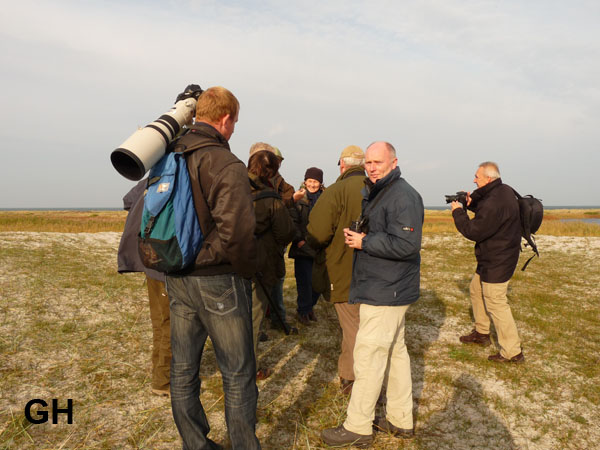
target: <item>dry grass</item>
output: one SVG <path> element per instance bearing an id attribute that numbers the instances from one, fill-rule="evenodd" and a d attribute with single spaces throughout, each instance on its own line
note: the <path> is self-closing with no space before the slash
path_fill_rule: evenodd
<path id="1" fill-rule="evenodd" d="M 417 438 L 408 442 L 378 434 L 373 449 L 495 448 L 554 449 L 595 447 L 600 437 L 600 345 L 599 334 L 600 238 L 539 235 L 538 244 L 543 257 L 534 260 L 525 272 L 516 272 L 508 292 L 528 361 L 522 366 L 496 366 L 485 361 L 491 349 L 461 346 L 456 338 L 472 328 L 467 290 L 474 263 L 472 244 L 453 232 L 427 233 L 424 237 L 421 298 L 408 312 L 406 337 L 411 357 Z M 143 277 L 138 274 L 118 275 L 115 271 L 119 232 L 88 233 L 0 232 L 0 449 L 114 449 L 179 449 L 180 441 L 166 400 L 150 395 L 150 361 L 151 329 Z M 332 306 L 320 301 L 316 309 L 319 322 L 290 337 L 269 329 L 270 340 L 259 345 L 261 363 L 274 369 L 274 375 L 259 383 L 258 434 L 264 449 L 324 449 L 319 437 L 320 429 L 343 422 L 348 400 L 339 394 L 336 370 L 340 333 Z M 222 386 L 210 344 L 204 354 L 202 399 L 212 428 L 211 436 L 218 441 L 225 441 Z M 68 425 L 62 416 L 57 425 L 31 425 L 24 419 L 24 405 L 32 398 L 74 400 L 74 425 Z M 284 296 L 289 319 L 295 319 L 293 270 L 289 261 Z"/>
<path id="2" fill-rule="evenodd" d="M 122 232 L 127 212 L 123 211 L 0 211 L 0 232 L 13 231 L 56 232 L 81 233 L 82 232 L 102 232 L 109 231 Z"/>
<path id="3" fill-rule="evenodd" d="M 73 233 L 88 232 L 122 231 L 126 215 L 126 211 L 0 211 L 0 231 L 69 232 Z M 600 226 L 582 222 L 562 222 L 563 219 L 574 220 L 581 219 L 600 218 L 600 210 L 586 210 L 574 209 L 572 210 L 547 210 L 539 234 L 546 234 L 558 236 L 600 236 Z M 449 210 L 425 210 L 424 233 L 455 233 L 456 230 Z"/>

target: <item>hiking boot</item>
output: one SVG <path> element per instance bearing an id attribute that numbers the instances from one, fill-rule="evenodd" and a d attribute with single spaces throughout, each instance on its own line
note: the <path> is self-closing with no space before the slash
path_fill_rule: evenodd
<path id="1" fill-rule="evenodd" d="M 262 331 L 259 331 L 258 338 L 259 342 L 265 342 L 269 339 L 267 334 Z"/>
<path id="2" fill-rule="evenodd" d="M 341 377 L 340 378 L 340 387 L 342 394 L 346 395 L 350 395 L 352 391 L 352 387 L 354 382 L 354 380 L 348 380 Z"/>
<path id="3" fill-rule="evenodd" d="M 310 320 L 308 314 L 300 314 L 299 312 L 298 316 L 298 320 L 301 324 L 306 325 L 310 325 Z"/>
<path id="4" fill-rule="evenodd" d="M 397 427 L 392 424 L 384 417 L 376 417 L 373 423 L 373 427 L 375 431 L 388 433 L 396 437 L 400 437 L 406 439 L 410 439 L 414 437 L 414 429 L 404 429 Z"/>
<path id="5" fill-rule="evenodd" d="M 489 361 L 505 363 L 522 363 L 525 361 L 524 356 L 522 352 L 520 352 L 520 353 L 508 359 L 504 357 L 499 353 L 492 355 L 491 354 L 488 358 Z"/>
<path id="6" fill-rule="evenodd" d="M 314 312 L 314 311 L 311 310 L 308 314 L 309 321 L 310 320 L 316 322 L 318 321 L 316 316 Z"/>
<path id="7" fill-rule="evenodd" d="M 467 335 L 462 336 L 461 335 L 459 339 L 461 343 L 470 344 L 470 343 L 485 346 L 489 346 L 491 343 L 490 334 L 484 334 L 480 333 L 473 329 L 471 333 Z"/>
<path id="8" fill-rule="evenodd" d="M 373 441 L 373 435 L 361 435 L 347 430 L 341 425 L 337 427 L 325 429 L 321 432 L 321 438 L 323 442 L 330 446 L 346 446 L 350 445 L 361 448 L 369 447 Z"/>

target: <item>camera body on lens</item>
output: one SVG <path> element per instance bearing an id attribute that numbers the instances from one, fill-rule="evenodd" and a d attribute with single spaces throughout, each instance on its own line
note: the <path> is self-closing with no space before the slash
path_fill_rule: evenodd
<path id="1" fill-rule="evenodd" d="M 460 202 L 463 206 L 463 208 L 467 208 L 467 192 L 465 191 L 459 191 L 455 193 L 457 194 L 445 195 L 445 200 L 447 204 L 456 201 Z"/>
<path id="2" fill-rule="evenodd" d="M 354 232 L 367 234 L 368 232 L 368 216 L 361 216 L 359 219 L 351 222 L 349 229 Z"/>
<path id="3" fill-rule="evenodd" d="M 166 152 L 169 144 L 179 135 L 183 128 L 191 124 L 195 113 L 197 100 L 203 91 L 198 84 L 189 84 L 184 91 L 177 96 L 175 104 L 172 108 L 153 122 L 144 127 L 137 130 L 118 148 L 112 152 L 110 158 L 115 169 L 125 178 L 135 181 L 140 180 L 150 168 L 154 166 Z"/>

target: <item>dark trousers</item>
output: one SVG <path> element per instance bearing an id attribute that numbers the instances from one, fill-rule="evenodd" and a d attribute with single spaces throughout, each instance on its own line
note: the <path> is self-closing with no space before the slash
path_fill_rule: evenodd
<path id="1" fill-rule="evenodd" d="M 320 294 L 312 289 L 312 274 L 313 258 L 307 257 L 296 257 L 294 261 L 294 268 L 297 290 L 297 312 L 302 315 L 307 314 L 312 311 L 314 305 L 316 304 Z"/>

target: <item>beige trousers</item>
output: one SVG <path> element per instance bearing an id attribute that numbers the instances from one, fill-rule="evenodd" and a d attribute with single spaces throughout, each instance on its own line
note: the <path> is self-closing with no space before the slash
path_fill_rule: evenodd
<path id="1" fill-rule="evenodd" d="M 257 370 L 259 369 L 257 354 L 258 348 L 258 336 L 261 324 L 265 316 L 268 303 L 268 299 L 260 284 L 253 281 L 252 296 L 252 315 L 253 335 L 254 351 Z"/>
<path id="2" fill-rule="evenodd" d="M 404 340 L 405 316 L 408 306 L 376 306 L 360 304 L 360 323 L 354 350 L 354 367 L 355 379 L 344 425 L 347 430 L 364 435 L 371 435 L 376 405 L 384 380 L 387 374 L 386 396 L 387 400 L 387 420 L 397 427 L 405 429 L 413 429 L 413 408 L 410 360 Z"/>
<path id="3" fill-rule="evenodd" d="M 482 282 L 479 275 L 475 273 L 470 284 L 470 294 L 475 322 L 475 328 L 479 333 L 486 334 L 490 334 L 490 317 L 494 324 L 497 333 L 500 350 L 500 354 L 505 358 L 509 359 L 521 353 L 521 345 L 515 321 L 514 321 L 507 297 L 508 281 L 503 283 L 492 283 Z"/>
<path id="4" fill-rule="evenodd" d="M 164 390 L 169 390 L 170 382 L 171 349 L 170 340 L 170 322 L 169 299 L 165 287 L 165 283 L 146 276 L 153 336 L 152 359 L 152 380 L 151 384 L 153 389 Z"/>
<path id="5" fill-rule="evenodd" d="M 353 355 L 356 338 L 359 326 L 359 315 L 360 305 L 347 303 L 334 303 L 334 305 L 342 331 L 342 335 L 341 352 L 338 361 L 338 373 L 340 377 L 346 380 L 355 380 L 353 367 L 354 363 Z"/>

